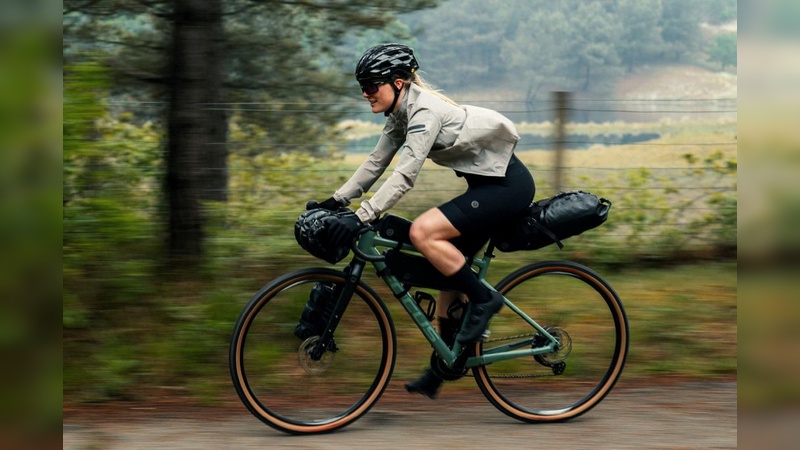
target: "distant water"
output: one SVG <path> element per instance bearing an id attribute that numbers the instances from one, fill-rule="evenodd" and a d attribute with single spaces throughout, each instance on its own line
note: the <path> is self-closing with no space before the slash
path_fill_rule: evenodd
<path id="1" fill-rule="evenodd" d="M 660 138 L 660 134 L 656 133 L 646 132 L 648 133 L 598 134 L 589 135 L 585 134 L 568 134 L 564 139 L 563 148 L 570 150 L 574 150 L 587 149 L 594 145 L 605 145 L 609 146 L 633 144 L 645 142 Z M 543 136 L 535 134 L 521 134 L 521 138 L 517 148 L 521 150 L 544 149 L 553 149 L 555 145 L 553 136 Z"/>
<path id="2" fill-rule="evenodd" d="M 661 134 L 649 132 L 648 133 L 600 134 L 589 135 L 585 134 L 567 134 L 564 143 L 564 149 L 575 150 L 587 149 L 594 145 L 604 145 L 608 146 L 634 144 L 658 139 Z M 546 150 L 554 148 L 554 136 L 544 136 L 537 134 L 530 134 L 522 133 L 520 141 L 517 147 L 518 150 Z M 373 149 L 377 141 L 377 136 L 348 141 L 342 150 L 348 153 L 368 153 Z"/>

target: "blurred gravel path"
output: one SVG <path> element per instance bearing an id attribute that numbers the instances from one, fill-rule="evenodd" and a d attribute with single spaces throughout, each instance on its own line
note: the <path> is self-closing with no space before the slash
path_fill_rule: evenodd
<path id="1" fill-rule="evenodd" d="M 419 448 L 454 449 L 504 449 L 526 448 L 549 449 L 659 449 L 732 449 L 737 447 L 737 411 L 735 382 L 679 383 L 649 386 L 627 386 L 623 379 L 601 404 L 580 418 L 561 424 L 525 424 L 505 416 L 488 403 L 476 388 L 455 393 L 444 390 L 437 401 L 406 394 L 400 382 L 395 382 L 375 407 L 355 424 L 332 434 L 309 436 L 290 436 L 269 428 L 248 413 L 244 408 L 122 407 L 103 413 L 65 409 L 63 449 L 271 449 L 284 448 L 313 449 L 415 449 Z"/>

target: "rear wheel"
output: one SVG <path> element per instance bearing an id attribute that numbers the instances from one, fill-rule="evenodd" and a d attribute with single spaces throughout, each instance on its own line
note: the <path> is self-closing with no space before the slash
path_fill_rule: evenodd
<path id="1" fill-rule="evenodd" d="M 388 385 L 396 358 L 396 338 L 394 326 L 388 311 L 376 293 L 360 281 L 334 333 L 334 345 L 319 358 L 310 356 L 320 336 L 313 336 L 301 340 L 293 333 L 315 283 L 331 283 L 341 287 L 345 282 L 344 273 L 328 269 L 306 269 L 283 276 L 270 283 L 254 296 L 242 312 L 234 330 L 230 347 L 230 367 L 233 383 L 240 398 L 251 413 L 271 427 L 293 434 L 330 432 L 350 424 L 367 412 L 377 401 Z"/>
<path id="2" fill-rule="evenodd" d="M 555 352 L 497 362 L 473 368 L 473 373 L 482 392 L 492 404 L 507 415 L 526 422 L 557 422 L 577 417 L 593 408 L 607 395 L 621 375 L 626 358 L 629 342 L 627 318 L 620 299 L 608 283 L 589 268 L 570 262 L 541 262 L 524 267 L 503 279 L 496 288 L 515 305 L 532 318 L 561 344 Z M 491 321 L 489 338 L 476 344 L 476 354 L 483 355 L 500 346 L 516 343 L 518 348 L 538 348 L 550 341 L 508 307 L 504 307 Z"/>

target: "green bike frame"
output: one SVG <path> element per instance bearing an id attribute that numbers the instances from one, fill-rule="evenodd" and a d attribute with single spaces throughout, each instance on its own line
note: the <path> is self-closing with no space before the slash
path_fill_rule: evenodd
<path id="1" fill-rule="evenodd" d="M 447 346 L 421 308 L 403 285 L 387 268 L 384 256 L 379 252 L 378 248 L 399 248 L 406 251 L 416 251 L 412 246 L 381 237 L 374 230 L 369 230 L 361 235 L 354 250 L 355 258 L 351 264 L 357 264 L 362 269 L 369 261 L 387 285 L 436 352 L 449 368 L 453 368 L 462 350 L 462 346 L 456 341 L 452 349 Z M 463 367 L 467 369 L 478 366 L 490 364 L 494 362 L 555 352 L 560 346 L 555 338 L 504 296 L 504 304 L 518 315 L 547 340 L 544 345 L 533 348 L 530 339 L 524 339 L 488 349 L 484 348 L 481 355 L 469 357 Z M 485 279 L 493 256 L 493 247 L 490 243 L 482 258 L 472 258 L 472 265 L 478 269 L 478 276 L 481 282 L 490 289 L 495 290 Z M 362 270 L 351 270 L 351 272 L 360 274 Z"/>

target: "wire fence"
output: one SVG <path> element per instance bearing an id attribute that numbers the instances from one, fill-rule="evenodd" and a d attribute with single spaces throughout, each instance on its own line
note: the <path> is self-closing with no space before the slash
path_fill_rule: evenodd
<path id="1" fill-rule="evenodd" d="M 531 170 L 537 183 L 537 199 L 553 195 L 553 180 L 558 170 L 566 175 L 559 190 L 587 190 L 613 199 L 615 214 L 664 217 L 647 223 L 647 230 L 637 230 L 638 237 L 659 237 L 667 229 L 676 229 L 687 234 L 697 233 L 688 225 L 702 219 L 708 227 L 723 226 L 736 209 L 735 204 L 715 204 L 708 199 L 721 195 L 736 196 L 736 170 L 725 170 L 725 164 L 736 159 L 736 98 L 621 99 L 609 98 L 571 98 L 567 108 L 557 108 L 548 100 L 470 100 L 462 103 L 490 106 L 514 120 L 544 113 L 553 124 L 557 113 L 567 113 L 566 117 L 625 117 L 624 121 L 608 121 L 598 131 L 579 130 L 586 122 L 566 121 L 568 132 L 562 141 L 548 135 L 549 123 L 542 123 L 538 133 L 523 133 L 517 148 L 520 153 L 539 151 L 539 157 L 523 159 Z M 231 182 L 226 190 L 229 198 L 265 198 L 261 217 L 277 219 L 286 213 L 280 209 L 270 213 L 270 202 L 296 198 L 301 209 L 303 201 L 331 194 L 350 176 L 361 158 L 349 158 L 350 163 L 289 166 L 264 164 L 237 164 L 226 167 L 201 167 L 202 173 L 225 171 L 229 180 L 248 179 L 247 183 Z M 397 204 L 401 213 L 412 217 L 459 194 L 467 185 L 451 171 L 428 162 L 414 189 Z M 373 114 L 366 107 L 354 101 L 333 103 L 267 102 L 210 103 L 201 107 L 235 113 L 246 111 L 292 115 L 319 111 L 320 106 L 346 112 L 351 119 Z M 341 154 L 369 152 L 377 140 L 377 134 L 366 138 L 336 142 L 220 142 L 207 145 L 224 145 L 230 153 L 260 145 L 271 154 L 280 155 L 300 152 L 320 146 Z M 167 106 L 161 102 L 113 101 L 109 106 L 148 116 Z M 547 152 L 557 145 L 565 146 L 568 157 L 562 167 L 556 167 Z M 160 180 L 163 167 L 152 166 L 139 169 L 141 176 Z M 143 183 L 139 191 L 157 197 L 161 183 Z M 611 235 L 623 240 L 632 232 L 630 227 L 619 227 Z M 644 121 L 651 124 L 640 131 L 631 114 L 648 116 Z M 107 145 L 137 145 L 124 139 L 103 141 Z M 688 164 L 683 154 L 696 154 L 700 163 Z M 726 155 L 720 160 L 703 160 L 714 152 Z M 392 170 L 388 170 L 373 188 L 373 193 Z M 276 178 L 295 180 L 287 183 L 271 182 Z M 682 134 L 683 129 L 700 130 Z M 645 179 L 632 182 L 638 176 Z M 658 158 L 640 157 L 645 154 Z"/>

